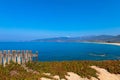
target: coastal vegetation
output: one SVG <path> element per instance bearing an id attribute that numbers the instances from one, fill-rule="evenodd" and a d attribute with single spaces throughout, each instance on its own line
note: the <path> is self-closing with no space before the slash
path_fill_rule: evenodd
<path id="1" fill-rule="evenodd" d="M 85 77 L 90 78 L 92 75 L 92 77 L 96 77 L 97 79 L 97 71 L 91 68 L 91 66 L 98 66 L 98 67 L 106 69 L 108 72 L 116 74 L 120 74 L 120 61 L 118 60 L 111 60 L 107 61 L 70 61 L 54 62 L 33 62 L 29 63 L 31 62 L 25 64 L 26 66 L 29 70 L 29 71 L 26 69 L 21 65 L 13 63 L 13 62 L 5 67 L 4 68 L 1 64 L 0 67 L 0 80 L 37 80 L 41 78 L 42 77 L 53 78 L 50 76 L 44 75 L 44 73 L 49 73 L 53 76 L 55 75 L 59 75 L 61 79 L 62 78 L 65 78 L 65 75 L 67 75 L 67 72 L 72 72 L 76 73 L 82 77 Z"/>
<path id="2" fill-rule="evenodd" d="M 41 76 L 39 75 L 37 75 L 30 72 L 28 72 L 20 65 L 12 62 L 8 65 L 5 66 L 7 67 L 2 67 L 4 66 L 0 65 L 0 80 L 34 80 L 35 78 L 35 80 L 39 77 Z"/>

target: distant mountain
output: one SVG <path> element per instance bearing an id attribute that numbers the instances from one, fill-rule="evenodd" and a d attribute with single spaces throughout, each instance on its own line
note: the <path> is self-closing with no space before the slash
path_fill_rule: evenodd
<path id="1" fill-rule="evenodd" d="M 32 40 L 32 42 L 120 42 L 120 35 L 116 36 L 106 35 L 102 35 L 98 36 L 91 36 L 77 37 L 62 37 L 50 38 L 40 39 Z"/>
<path id="2" fill-rule="evenodd" d="M 32 42 L 71 42 L 75 40 L 74 38 L 64 37 L 57 37 L 55 38 L 50 38 L 40 39 L 32 40 Z"/>

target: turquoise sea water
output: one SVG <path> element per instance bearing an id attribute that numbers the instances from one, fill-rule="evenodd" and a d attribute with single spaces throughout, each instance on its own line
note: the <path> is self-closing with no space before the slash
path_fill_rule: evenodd
<path id="1" fill-rule="evenodd" d="M 58 61 L 79 60 L 111 60 L 115 59 L 116 60 L 120 59 L 120 46 L 118 46 L 103 44 L 87 43 L 65 43 L 49 42 L 0 42 L 0 50 L 32 50 L 33 52 L 38 51 L 39 51 L 39 61 Z"/>

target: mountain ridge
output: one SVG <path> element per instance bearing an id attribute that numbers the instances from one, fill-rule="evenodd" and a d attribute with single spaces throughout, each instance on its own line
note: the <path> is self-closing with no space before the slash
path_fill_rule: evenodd
<path id="1" fill-rule="evenodd" d="M 37 39 L 30 41 L 32 42 L 113 42 L 120 43 L 120 35 L 115 36 L 109 35 L 100 35 L 98 36 L 90 36 L 76 37 L 57 37 L 51 38 Z"/>

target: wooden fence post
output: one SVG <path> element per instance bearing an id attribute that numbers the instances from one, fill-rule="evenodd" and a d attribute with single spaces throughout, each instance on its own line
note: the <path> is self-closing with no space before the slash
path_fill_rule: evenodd
<path id="1" fill-rule="evenodd" d="M 4 50 L 3 53 L 3 67 L 7 66 L 6 65 L 6 64 L 7 60 L 6 62 L 7 57 L 6 50 Z"/>
<path id="2" fill-rule="evenodd" d="M 26 51 L 22 50 L 22 64 L 26 63 L 25 62 L 25 52 Z"/>
<path id="3" fill-rule="evenodd" d="M 16 62 L 16 50 L 12 50 L 12 60 L 15 64 Z"/>
<path id="4" fill-rule="evenodd" d="M 33 50 L 30 50 L 29 53 L 29 61 L 32 62 L 32 56 L 33 58 L 32 51 Z"/>
<path id="5" fill-rule="evenodd" d="M 20 64 L 21 64 L 21 51 L 19 49 L 17 52 L 17 63 Z"/>
<path id="6" fill-rule="evenodd" d="M 26 50 L 25 57 L 26 63 L 27 63 L 29 59 L 28 58 L 28 50 Z"/>
<path id="7" fill-rule="evenodd" d="M 10 50 L 8 50 L 7 58 L 8 60 L 7 61 L 9 65 L 11 60 Z"/>
<path id="8" fill-rule="evenodd" d="M 7 64 L 10 64 L 10 61 L 13 61 L 14 63 L 23 64 L 28 62 L 28 61 L 32 62 L 33 56 L 37 62 L 38 59 L 38 52 L 37 50 L 35 54 L 33 54 L 31 50 L 25 50 L 27 51 L 23 50 L 22 51 L 20 50 L 19 50 L 15 51 L 17 50 L 12 50 L 12 54 L 10 50 L 2 50 L 4 51 L 0 51 L 0 66 L 1 64 L 5 67 L 7 62 Z"/>
<path id="9" fill-rule="evenodd" d="M 38 51 L 36 51 L 36 61 L 38 61 Z"/>
<path id="10" fill-rule="evenodd" d="M 0 51 L 0 65 L 2 65 L 2 60 L 3 56 L 2 51 Z"/>

